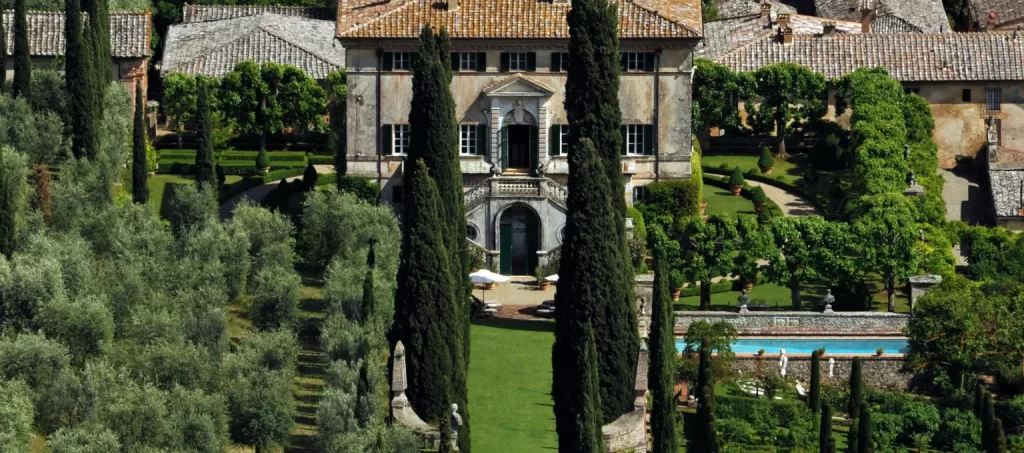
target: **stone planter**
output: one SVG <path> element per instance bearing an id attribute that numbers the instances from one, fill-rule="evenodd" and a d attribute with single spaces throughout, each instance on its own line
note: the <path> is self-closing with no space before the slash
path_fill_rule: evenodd
<path id="1" fill-rule="evenodd" d="M 706 201 L 702 201 L 700 205 L 700 215 L 704 215 L 706 211 L 708 204 Z"/>
<path id="2" fill-rule="evenodd" d="M 748 294 L 751 292 L 754 285 L 752 282 L 745 282 L 743 287 L 744 289 L 747 293 Z"/>
<path id="3" fill-rule="evenodd" d="M 677 301 L 680 299 L 681 295 L 682 288 L 673 288 L 671 294 L 671 298 L 672 296 L 673 301 Z"/>
<path id="4" fill-rule="evenodd" d="M 765 175 L 770 175 L 772 172 L 772 168 L 760 168 L 761 173 Z"/>
<path id="5" fill-rule="evenodd" d="M 741 194 L 743 186 L 730 186 L 732 193 L 733 196 L 738 196 Z"/>

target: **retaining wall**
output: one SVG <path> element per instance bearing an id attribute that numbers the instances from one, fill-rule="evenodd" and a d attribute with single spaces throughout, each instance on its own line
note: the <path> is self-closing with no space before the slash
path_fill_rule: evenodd
<path id="1" fill-rule="evenodd" d="M 675 328 L 677 335 L 684 335 L 691 324 L 700 320 L 712 323 L 723 321 L 734 325 L 740 335 L 902 335 L 911 316 L 907 314 L 872 312 L 839 312 L 828 314 L 813 312 L 751 312 L 744 314 L 729 312 L 708 312 L 686 311 L 676 313 Z"/>
<path id="2" fill-rule="evenodd" d="M 914 374 L 902 371 L 903 359 L 901 354 L 879 357 L 862 357 L 862 379 L 866 386 L 877 389 L 906 391 Z M 843 386 L 848 385 L 853 356 L 827 355 L 821 361 L 821 381 L 823 385 Z M 763 356 L 737 356 L 734 363 L 734 369 L 746 375 L 760 371 L 764 373 L 779 373 L 779 354 L 767 354 Z M 804 383 L 805 388 L 809 388 L 811 361 L 809 355 L 799 356 L 788 355 L 787 377 L 796 379 Z M 836 362 L 830 378 L 829 374 L 829 358 L 835 358 Z"/>

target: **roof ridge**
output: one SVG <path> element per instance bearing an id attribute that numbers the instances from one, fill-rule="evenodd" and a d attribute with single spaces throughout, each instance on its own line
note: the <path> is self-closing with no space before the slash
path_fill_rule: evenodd
<path id="1" fill-rule="evenodd" d="M 695 36 L 702 36 L 702 31 L 697 31 L 684 24 L 681 23 L 674 19 L 669 18 L 660 12 L 652 8 L 642 5 L 635 0 L 622 0 L 617 3 L 630 3 L 639 8 L 662 19 L 667 21 L 688 31 Z"/>
<path id="2" fill-rule="evenodd" d="M 335 35 L 342 35 L 347 34 L 368 26 L 373 23 L 381 20 L 397 12 L 402 10 L 419 1 L 431 1 L 429 0 L 395 0 L 403 3 L 394 7 L 389 10 L 379 13 L 375 16 L 362 21 L 342 31 L 337 31 Z"/>
<path id="3" fill-rule="evenodd" d="M 303 46 L 299 45 L 292 41 L 283 37 L 276 33 L 259 26 L 257 30 L 262 32 L 285 43 L 302 51 L 315 59 L 332 66 L 338 66 L 338 64 L 325 59 Z M 252 35 L 251 33 L 244 36 L 248 37 Z"/>

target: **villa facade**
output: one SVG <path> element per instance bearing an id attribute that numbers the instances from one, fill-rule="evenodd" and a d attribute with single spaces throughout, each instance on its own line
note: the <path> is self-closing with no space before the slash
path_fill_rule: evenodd
<path id="1" fill-rule="evenodd" d="M 383 200 L 400 205 L 404 155 L 410 147 L 408 119 L 412 94 L 412 64 L 423 24 L 446 29 L 452 38 L 453 91 L 460 134 L 459 150 L 466 196 L 467 238 L 488 251 L 489 260 L 504 274 L 530 274 L 549 252 L 560 248 L 566 215 L 567 151 L 567 118 L 563 104 L 568 62 L 568 28 L 565 18 L 571 4 L 565 0 L 423 0 L 357 1 L 341 0 L 338 10 L 337 39 L 345 49 L 348 75 L 347 146 L 349 174 L 373 178 L 381 182 Z M 622 151 L 627 203 L 643 195 L 645 185 L 658 179 L 691 177 L 691 85 L 694 49 L 701 35 L 700 0 L 624 0 L 619 3 L 620 44 L 622 67 L 620 98 L 624 144 Z"/>

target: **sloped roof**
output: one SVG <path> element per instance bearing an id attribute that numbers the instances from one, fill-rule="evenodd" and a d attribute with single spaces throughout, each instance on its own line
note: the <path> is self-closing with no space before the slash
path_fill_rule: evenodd
<path id="1" fill-rule="evenodd" d="M 151 55 L 150 37 L 151 33 L 151 21 L 148 13 L 110 13 L 110 34 L 111 56 L 121 58 L 144 58 Z M 31 11 L 26 14 L 29 32 L 29 45 L 32 56 L 63 56 L 65 49 L 65 20 L 63 11 Z M 7 55 L 12 55 L 14 46 L 13 25 L 14 16 L 13 10 L 5 10 L 4 19 L 6 37 Z"/>
<path id="2" fill-rule="evenodd" d="M 715 60 L 737 71 L 754 71 L 766 65 L 781 62 L 792 62 L 806 66 L 830 79 L 839 78 L 861 67 L 884 67 L 896 79 L 904 82 L 939 81 L 1024 81 L 1024 39 L 1009 32 L 986 33 L 914 34 L 850 34 L 825 37 L 817 36 L 795 36 L 792 44 L 784 44 L 774 39 L 757 39 Z"/>
<path id="3" fill-rule="evenodd" d="M 771 7 L 771 12 L 778 14 L 786 13 L 793 14 L 797 13 L 797 9 L 778 1 L 772 0 L 716 0 L 716 5 L 718 9 L 718 20 L 750 16 L 760 14 L 762 3 L 768 3 Z"/>
<path id="4" fill-rule="evenodd" d="M 995 13 L 995 26 L 998 27 L 1017 22 L 1024 21 L 1024 1 L 1018 0 L 969 0 L 969 5 L 971 16 L 980 26 L 984 27 L 988 22 L 990 13 Z"/>
<path id="5" fill-rule="evenodd" d="M 445 0 L 389 0 L 373 3 L 357 0 L 340 0 L 337 35 L 344 38 L 417 38 L 424 23 L 438 28 L 444 27 L 453 38 L 508 38 L 512 39 L 547 38 L 568 38 L 569 32 L 565 19 L 570 7 L 570 2 L 546 0 L 458 0 L 458 8 L 448 9 Z M 701 0 L 620 0 L 618 9 L 620 34 L 621 38 L 696 38 L 700 36 L 701 24 Z"/>
<path id="6" fill-rule="evenodd" d="M 875 21 L 882 21 L 877 30 L 872 25 L 872 33 L 904 33 L 908 32 L 927 33 L 942 33 L 951 31 L 948 22 L 941 0 L 869 0 L 869 5 L 874 11 L 873 25 Z M 860 21 L 862 16 L 861 8 L 865 0 L 815 0 L 816 12 L 818 16 L 837 19 Z M 900 24 L 883 20 L 888 16 L 892 16 L 901 20 L 905 28 L 895 28 Z"/>
<path id="7" fill-rule="evenodd" d="M 273 13 L 278 15 L 300 17 L 309 19 L 330 20 L 334 19 L 332 12 L 328 8 L 299 6 L 263 5 L 194 5 L 186 3 L 182 8 L 182 23 L 205 22 L 223 20 L 256 15 L 264 13 Z"/>
<path id="8" fill-rule="evenodd" d="M 317 20 L 267 13 L 218 21 L 172 25 L 168 30 L 161 71 L 162 75 L 178 72 L 220 77 L 231 71 L 237 63 L 251 59 L 258 63 L 273 62 L 297 66 L 316 79 L 324 79 L 331 72 L 344 67 L 344 49 L 333 40 L 334 21 Z"/>
<path id="9" fill-rule="evenodd" d="M 758 14 L 728 19 L 712 21 L 704 23 L 704 38 L 696 49 L 699 57 L 714 59 L 755 40 L 771 38 L 778 33 L 778 24 L 772 22 L 771 17 L 762 17 Z M 789 25 L 795 35 L 808 35 L 823 34 L 825 23 L 834 23 L 836 27 L 835 33 L 861 33 L 861 24 L 855 22 L 835 20 L 797 14 L 790 14 Z"/>

